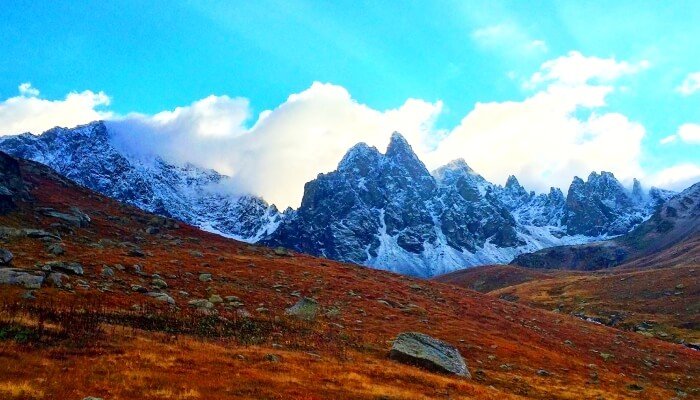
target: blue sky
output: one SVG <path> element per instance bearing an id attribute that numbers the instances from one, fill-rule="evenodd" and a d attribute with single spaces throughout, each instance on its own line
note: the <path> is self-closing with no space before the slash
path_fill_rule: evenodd
<path id="1" fill-rule="evenodd" d="M 104 92 L 110 104 L 97 104 L 96 109 L 121 117 L 135 112 L 147 116 L 189 105 L 211 95 L 247 99 L 245 117 L 238 130 L 251 130 L 262 111 L 279 109 L 294 94 L 304 93 L 315 81 L 343 87 L 355 103 L 380 111 L 400 108 L 410 98 L 441 106 L 429 119 L 431 139 L 424 139 L 427 153 L 481 103 L 522 102 L 547 88 L 528 84 L 545 63 L 578 52 L 584 57 L 594 57 L 637 66 L 610 79 L 594 76 L 587 82 L 615 86 L 602 103 L 592 107 L 578 105 L 566 112 L 585 122 L 592 114 L 618 113 L 645 130 L 636 159 L 641 174 L 660 181 L 659 172 L 684 164 L 686 176 L 700 170 L 700 149 L 694 128 L 700 123 L 700 91 L 695 93 L 691 74 L 700 70 L 700 23 L 700 4 L 696 2 L 621 1 L 613 2 L 501 1 L 477 2 L 445 1 L 330 1 L 240 1 L 12 1 L 0 8 L 0 40 L 4 62 L 0 63 L 0 101 L 18 96 L 18 85 L 29 81 L 43 100 L 63 100 L 68 92 Z M 515 171 L 527 175 L 530 166 L 518 166 Z M 688 134 L 677 135 L 685 123 Z M 680 88 L 686 80 L 689 86 L 684 94 Z M 494 178 L 501 179 L 502 172 L 491 172 Z M 315 169 L 329 169 L 325 163 Z M 241 168 L 229 165 L 230 172 Z"/>

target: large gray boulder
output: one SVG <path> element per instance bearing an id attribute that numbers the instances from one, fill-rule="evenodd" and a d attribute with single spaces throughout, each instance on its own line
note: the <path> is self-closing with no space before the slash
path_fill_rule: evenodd
<path id="1" fill-rule="evenodd" d="M 416 332 L 405 332 L 398 335 L 393 344 L 389 357 L 400 362 L 419 366 L 428 370 L 453 374 L 471 379 L 471 375 L 464 360 L 458 350 L 453 346 L 428 335 Z"/>
<path id="2" fill-rule="evenodd" d="M 19 285 L 29 289 L 39 289 L 44 281 L 44 275 L 35 275 L 25 270 L 13 268 L 0 268 L 0 284 Z"/>

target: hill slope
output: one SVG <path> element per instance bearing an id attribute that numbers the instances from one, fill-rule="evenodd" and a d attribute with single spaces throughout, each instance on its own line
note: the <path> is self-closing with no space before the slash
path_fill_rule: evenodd
<path id="1" fill-rule="evenodd" d="M 18 164 L 30 199 L 8 186 L 8 212 L 0 217 L 3 247 L 14 253 L 13 268 L 33 276 L 53 270 L 40 289 L 28 290 L 16 285 L 0 285 L 0 395 L 4 398 L 77 398 L 96 396 L 108 399 L 191 398 L 303 398 L 412 399 L 425 398 L 486 399 L 671 398 L 679 393 L 696 394 L 700 383 L 700 355 L 690 349 L 504 301 L 472 291 L 351 265 L 240 243 L 126 206 L 75 185 L 36 163 L 22 161 Z M 466 360 L 475 379 L 456 378 L 397 363 L 386 358 L 392 339 L 401 331 L 421 331 L 456 345 Z M 301 295 L 318 300 L 320 315 L 306 323 L 284 313 Z M 65 275 L 51 278 L 58 271 Z"/>

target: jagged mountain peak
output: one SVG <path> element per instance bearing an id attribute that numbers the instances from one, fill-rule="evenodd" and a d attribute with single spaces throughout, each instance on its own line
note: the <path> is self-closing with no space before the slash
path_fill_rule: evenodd
<path id="1" fill-rule="evenodd" d="M 350 148 L 343 157 L 338 165 L 338 170 L 348 170 L 358 168 L 359 164 L 376 163 L 383 157 L 379 151 L 374 146 L 370 146 L 362 141 Z"/>
<path id="2" fill-rule="evenodd" d="M 274 230 L 280 219 L 279 211 L 258 197 L 232 195 L 223 190 L 218 190 L 229 178 L 213 170 L 200 168 L 192 164 L 177 165 L 169 163 L 158 157 L 145 160 L 112 143 L 112 132 L 109 124 L 101 120 L 72 128 L 54 128 L 39 135 L 7 136 L 0 138 L 0 148 L 16 157 L 34 160 L 49 166 L 61 174 L 84 186 L 108 196 L 148 211 L 175 218 L 211 231 L 243 240 L 254 241 Z"/>
<path id="3" fill-rule="evenodd" d="M 505 186 L 506 189 L 514 189 L 518 190 L 522 189 L 524 192 L 524 189 L 515 176 L 516 175 L 510 175 L 507 179 Z"/>
<path id="4" fill-rule="evenodd" d="M 431 173 L 438 183 L 443 184 L 451 184 L 460 178 L 464 178 L 470 181 L 483 182 L 487 181 L 468 165 L 466 161 L 462 158 L 458 158 L 436 169 Z"/>

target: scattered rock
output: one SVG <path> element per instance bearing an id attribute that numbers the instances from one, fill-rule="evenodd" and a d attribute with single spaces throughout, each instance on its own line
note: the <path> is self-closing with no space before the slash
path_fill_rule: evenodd
<path id="1" fill-rule="evenodd" d="M 453 346 L 432 337 L 428 335 L 416 332 L 405 332 L 398 335 L 393 344 L 389 357 L 402 363 L 413 364 L 430 370 L 449 373 L 468 378 L 472 378 L 466 364 L 458 350 Z"/>
<path id="2" fill-rule="evenodd" d="M 267 361 L 276 363 L 279 362 L 281 357 L 279 355 L 275 354 L 267 354 L 263 357 Z"/>
<path id="3" fill-rule="evenodd" d="M 104 400 L 101 398 L 89 396 L 82 399 L 85 400 Z"/>
<path id="4" fill-rule="evenodd" d="M 31 238 L 40 239 L 47 239 L 56 240 L 60 241 L 60 237 L 58 236 L 43 230 L 37 229 L 24 229 L 24 233 L 27 237 Z"/>
<path id="5" fill-rule="evenodd" d="M 197 308 L 210 309 L 214 308 L 214 304 L 211 302 L 205 299 L 197 299 L 193 300 L 189 300 L 188 305 L 192 306 Z"/>
<path id="6" fill-rule="evenodd" d="M 132 248 L 128 250 L 127 254 L 128 256 L 137 257 L 145 257 L 145 254 L 141 249 L 137 248 Z"/>
<path id="7" fill-rule="evenodd" d="M 35 275 L 25 270 L 13 268 L 2 268 L 0 271 L 0 284 L 19 285 L 29 289 L 39 289 L 44 281 L 44 275 Z"/>
<path id="8" fill-rule="evenodd" d="M 204 257 L 203 253 L 199 251 L 190 251 L 190 253 L 193 257 L 202 258 Z"/>
<path id="9" fill-rule="evenodd" d="M 71 207 L 71 214 L 61 212 L 51 209 L 45 209 L 41 211 L 43 215 L 58 219 L 68 224 L 78 227 L 87 227 L 91 220 L 89 216 L 76 207 Z"/>
<path id="10" fill-rule="evenodd" d="M 42 269 L 49 271 L 53 271 L 58 270 L 69 273 L 69 274 L 82 275 L 84 274 L 84 270 L 81 264 L 76 262 L 50 261 L 52 262 L 45 263 Z"/>
<path id="11" fill-rule="evenodd" d="M 294 316 L 298 318 L 311 321 L 315 319 L 319 309 L 319 305 L 317 301 L 310 298 L 304 297 L 291 307 L 286 309 L 285 313 L 288 315 Z"/>
<path id="12" fill-rule="evenodd" d="M 149 226 L 146 230 L 146 233 L 152 235 L 158 234 L 160 231 L 161 230 L 157 227 L 153 226 Z"/>
<path id="13" fill-rule="evenodd" d="M 212 294 L 209 298 L 209 302 L 213 303 L 214 304 L 222 303 L 223 301 L 222 297 L 220 295 L 216 294 Z"/>
<path id="14" fill-rule="evenodd" d="M 59 255 L 63 255 L 65 252 L 65 248 L 59 243 L 51 243 L 47 248 L 48 253 L 54 255 L 58 256 Z"/>
<path id="15" fill-rule="evenodd" d="M 103 266 L 101 273 L 102 276 L 105 277 L 113 277 L 114 275 L 114 270 L 108 266 Z"/>
<path id="16" fill-rule="evenodd" d="M 291 252 L 283 247 L 276 247 L 274 250 L 274 254 L 277 256 L 285 257 L 289 257 L 293 255 Z"/>
<path id="17" fill-rule="evenodd" d="M 170 296 L 166 293 L 162 292 L 149 292 L 145 295 L 152 297 L 157 300 L 159 301 L 166 302 L 170 304 L 175 304 L 175 300 Z"/>
<path id="18" fill-rule="evenodd" d="M 0 265 L 9 265 L 14 257 L 12 253 L 8 250 L 0 248 Z"/>
<path id="19" fill-rule="evenodd" d="M 212 275 L 209 273 L 201 273 L 199 276 L 199 280 L 202 282 L 208 282 L 212 281 Z"/>
<path id="20" fill-rule="evenodd" d="M 139 285 L 133 285 L 132 284 L 131 289 L 134 292 L 143 293 L 147 293 L 147 289 Z"/>
<path id="21" fill-rule="evenodd" d="M 609 361 L 610 359 L 614 358 L 614 355 L 607 353 L 600 353 L 600 355 L 605 361 Z"/>
<path id="22" fill-rule="evenodd" d="M 47 279 L 47 283 L 51 286 L 58 288 L 64 288 L 64 287 L 67 282 L 65 282 L 69 279 L 68 275 L 58 272 L 53 272 L 48 275 Z"/>
<path id="23" fill-rule="evenodd" d="M 152 286 L 153 286 L 160 289 L 164 289 L 168 287 L 168 284 L 162 279 L 158 278 L 154 278 L 152 281 Z"/>
<path id="24" fill-rule="evenodd" d="M 543 377 L 547 377 L 551 376 L 551 373 L 548 371 L 544 369 L 541 369 L 537 371 L 536 374 Z"/>

